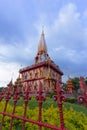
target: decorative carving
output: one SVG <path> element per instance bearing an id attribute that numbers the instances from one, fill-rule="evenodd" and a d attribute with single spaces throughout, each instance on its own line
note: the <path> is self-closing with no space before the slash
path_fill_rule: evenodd
<path id="1" fill-rule="evenodd" d="M 32 73 L 30 73 L 30 79 L 32 79 Z"/>

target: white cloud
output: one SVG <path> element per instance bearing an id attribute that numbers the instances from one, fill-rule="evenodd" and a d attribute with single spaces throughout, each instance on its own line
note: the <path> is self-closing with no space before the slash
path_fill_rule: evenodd
<path id="1" fill-rule="evenodd" d="M 58 14 L 58 18 L 55 20 L 54 24 L 55 26 L 53 27 L 58 28 L 59 26 L 59 30 L 63 25 L 64 28 L 64 26 L 67 27 L 68 27 L 67 30 L 72 24 L 74 24 L 80 20 L 78 18 L 80 17 L 80 13 L 77 12 L 76 7 L 74 4 L 70 3 L 67 5 L 66 5 L 62 8 L 60 10 Z M 62 26 L 60 26 L 61 24 Z"/>
<path id="2" fill-rule="evenodd" d="M 34 57 L 36 53 L 34 52 L 36 51 L 32 51 L 38 49 L 35 47 L 39 44 L 38 43 L 37 41 L 37 45 L 35 45 L 36 43 L 34 42 L 38 39 L 34 38 L 33 40 L 32 36 L 30 39 L 25 39 L 27 40 L 22 43 L 18 42 L 14 42 L 11 44 L 10 44 L 3 40 L 0 40 L 0 61 L 5 62 L 17 62 L 21 64 L 23 63 L 23 60 L 25 65 L 26 63 L 25 62 L 32 61 L 32 60 Z"/>
<path id="3" fill-rule="evenodd" d="M 60 53 L 60 57 L 64 56 L 67 60 L 68 61 L 70 61 L 74 63 L 78 63 L 83 61 L 87 59 L 86 53 L 87 51 L 87 46 L 86 48 L 87 42 L 87 31 L 86 26 L 83 25 L 84 20 L 83 22 L 82 20 L 83 15 L 78 12 L 77 7 L 75 4 L 70 3 L 62 7 L 58 13 L 57 17 L 53 20 L 53 24 L 52 25 L 47 27 L 48 41 L 50 43 L 47 43 L 49 46 L 52 52 L 54 50 L 58 51 L 56 56 L 56 52 L 54 53 L 51 52 L 52 55 L 57 58 L 57 54 L 59 60 L 59 55 Z M 81 54 L 84 52 L 84 55 Z"/>
<path id="4" fill-rule="evenodd" d="M 20 65 L 16 63 L 7 63 L 3 62 L 5 63 L 1 62 L 0 63 L 0 87 L 3 87 L 1 86 L 6 87 L 8 83 L 9 83 L 12 78 L 14 83 L 14 81 L 15 81 L 18 76 L 18 72 L 19 72 Z"/>

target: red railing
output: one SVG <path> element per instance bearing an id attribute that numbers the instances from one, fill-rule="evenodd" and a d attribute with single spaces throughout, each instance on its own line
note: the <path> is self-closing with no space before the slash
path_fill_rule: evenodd
<path id="1" fill-rule="evenodd" d="M 36 99 L 38 102 L 38 107 L 39 111 L 38 116 L 38 120 L 35 120 L 27 118 L 27 114 L 26 116 L 28 104 L 29 100 L 31 100 L 30 93 L 30 89 L 28 86 L 27 88 L 24 92 L 23 96 L 24 104 L 24 112 L 23 116 L 17 116 L 15 113 L 16 106 L 17 102 L 20 98 L 17 88 L 16 90 L 17 91 L 15 91 L 13 96 L 11 96 L 11 92 L 9 88 L 6 92 L 4 91 L 3 90 L 0 94 L 0 103 L 4 98 L 5 100 L 5 104 L 3 112 L 0 111 L 0 113 L 2 116 L 2 120 L 0 126 L 0 130 L 3 130 L 3 127 L 5 116 L 7 116 L 11 118 L 10 121 L 10 125 L 9 130 L 13 130 L 12 129 L 14 123 L 14 119 L 17 119 L 22 121 L 22 130 L 25 130 L 25 123 L 27 122 L 32 123 L 38 125 L 38 130 L 42 130 L 42 127 L 51 128 L 49 129 L 56 130 L 66 130 L 65 126 L 64 125 L 63 113 L 62 106 L 62 101 L 64 101 L 67 99 L 64 96 L 62 91 L 61 90 L 60 84 L 57 80 L 56 87 L 56 95 L 54 96 L 54 100 L 57 101 L 59 110 L 60 120 L 60 125 L 59 127 L 46 123 L 42 121 L 42 105 L 43 103 L 46 99 L 45 95 L 43 94 L 42 87 L 42 83 L 40 82 L 38 94 L 36 97 Z M 10 114 L 6 112 L 8 103 L 10 102 L 8 101 L 12 98 L 14 103 L 13 106 L 13 110 L 11 114 Z"/>

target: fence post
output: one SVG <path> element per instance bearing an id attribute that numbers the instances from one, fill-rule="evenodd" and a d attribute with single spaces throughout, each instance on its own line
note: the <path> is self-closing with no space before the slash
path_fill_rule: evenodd
<path id="1" fill-rule="evenodd" d="M 61 89 L 60 84 L 57 80 L 56 85 L 56 90 L 55 90 L 57 95 L 54 96 L 54 100 L 58 102 L 59 113 L 60 117 L 60 130 L 66 130 L 64 126 L 64 122 L 63 113 L 62 105 L 62 101 L 66 101 L 66 97 L 63 95 L 63 91 Z"/>
<path id="2" fill-rule="evenodd" d="M 39 107 L 39 112 L 38 119 L 40 123 L 42 120 L 42 108 L 43 100 L 44 102 L 46 98 L 44 98 L 46 97 L 42 95 L 43 91 L 42 93 L 42 83 L 40 81 L 39 85 L 39 89 L 38 96 L 36 96 L 37 101 L 38 99 Z M 42 125 L 39 125 L 39 126 L 38 130 L 42 130 Z"/>
<path id="3" fill-rule="evenodd" d="M 23 98 L 25 106 L 24 104 L 24 119 L 26 116 L 27 110 L 28 100 L 31 100 L 31 98 L 29 94 L 30 90 L 30 87 L 27 87 L 27 88 L 24 92 Z M 25 130 L 25 121 L 23 121 L 22 126 L 22 130 Z"/>
<path id="4" fill-rule="evenodd" d="M 7 107 L 9 101 L 11 97 L 10 89 L 8 88 L 6 92 L 6 98 L 5 96 L 6 101 L 3 113 L 2 122 L 1 123 L 0 130 L 2 130 L 3 125 L 4 121 L 5 114 Z"/>
<path id="5" fill-rule="evenodd" d="M 14 115 L 15 111 L 17 101 L 20 99 L 19 93 L 17 88 L 14 93 L 13 98 L 14 103 L 12 115 Z M 12 126 L 14 117 L 12 117 L 10 123 L 10 130 L 12 130 Z"/>

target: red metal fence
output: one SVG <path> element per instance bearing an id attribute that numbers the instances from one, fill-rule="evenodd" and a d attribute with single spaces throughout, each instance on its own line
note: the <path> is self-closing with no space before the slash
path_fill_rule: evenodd
<path id="1" fill-rule="evenodd" d="M 11 92 L 9 88 L 5 93 L 4 89 L 0 94 L 0 103 L 3 100 L 5 100 L 5 104 L 3 112 L 0 111 L 0 115 L 2 115 L 2 120 L 0 124 L 0 130 L 4 130 L 3 129 L 4 126 L 3 126 L 6 115 L 8 117 L 10 117 L 10 125 L 9 130 L 12 130 L 14 122 L 14 119 L 17 119 L 22 121 L 22 130 L 25 130 L 25 123 L 27 122 L 35 124 L 38 126 L 38 130 L 42 130 L 42 127 L 49 128 L 53 130 L 66 130 L 66 128 L 64 126 L 63 112 L 62 109 L 62 101 L 65 101 L 66 99 L 63 95 L 62 91 L 61 90 L 60 85 L 57 81 L 56 89 L 55 92 L 56 90 L 56 95 L 54 96 L 54 100 L 58 102 L 58 105 L 60 117 L 60 125 L 59 127 L 46 123 L 42 121 L 42 106 L 43 102 L 47 99 L 46 98 L 43 93 L 42 90 L 42 85 L 40 81 L 39 91 L 37 97 L 36 95 L 36 99 L 38 102 L 38 107 L 39 111 L 38 116 L 38 120 L 35 120 L 27 118 L 26 113 L 27 113 L 27 109 L 29 100 L 31 100 L 30 94 L 30 90 L 28 86 L 27 88 L 24 92 L 23 96 L 24 104 L 24 112 L 23 116 L 17 116 L 15 113 L 17 101 L 21 98 L 20 97 L 17 89 L 12 97 L 11 94 Z M 11 114 L 10 114 L 6 112 L 8 104 L 10 99 L 13 99 L 14 104 L 13 106 L 13 110 Z"/>

